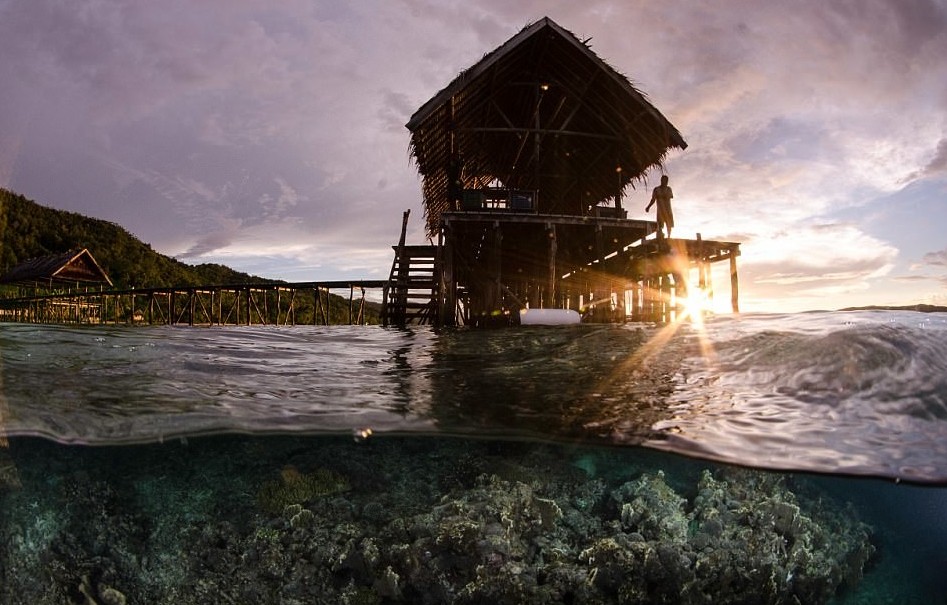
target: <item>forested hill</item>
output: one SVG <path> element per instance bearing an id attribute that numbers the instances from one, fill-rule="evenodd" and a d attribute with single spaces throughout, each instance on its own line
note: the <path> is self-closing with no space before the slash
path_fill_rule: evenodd
<path id="1" fill-rule="evenodd" d="M 0 189 L 0 275 L 16 265 L 32 258 L 87 248 L 113 282 L 116 288 L 140 288 L 210 284 L 258 283 L 272 281 L 238 272 L 219 264 L 188 265 L 155 251 L 117 224 L 71 212 L 45 207 L 6 189 Z"/>

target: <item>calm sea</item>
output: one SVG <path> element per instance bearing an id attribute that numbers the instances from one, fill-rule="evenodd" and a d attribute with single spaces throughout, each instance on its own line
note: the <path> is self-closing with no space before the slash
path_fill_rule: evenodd
<path id="1" fill-rule="evenodd" d="M 828 312 L 711 318 L 701 325 L 591 325 L 480 330 L 390 329 L 372 326 L 199 328 L 0 325 L 0 430 L 8 442 L 0 450 L 0 603 L 54 603 L 403 603 L 947 603 L 947 315 L 906 312 Z"/>

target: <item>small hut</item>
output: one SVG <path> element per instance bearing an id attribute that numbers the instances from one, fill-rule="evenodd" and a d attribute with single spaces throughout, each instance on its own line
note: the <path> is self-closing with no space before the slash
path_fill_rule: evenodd
<path id="1" fill-rule="evenodd" d="M 84 248 L 78 251 L 73 251 L 30 259 L 12 268 L 0 277 L 0 284 L 13 284 L 48 289 L 97 284 L 112 286 L 112 282 L 88 250 Z"/>
<path id="2" fill-rule="evenodd" d="M 520 209 L 528 208 L 540 213 L 585 216 L 605 200 L 615 200 L 620 208 L 622 194 L 627 185 L 661 163 L 670 148 L 686 149 L 687 145 L 679 132 L 626 78 L 602 60 L 585 43 L 547 17 L 529 25 L 460 75 L 415 112 L 406 126 L 411 133 L 411 149 L 423 182 L 423 191 L 429 234 L 437 233 L 442 213 L 474 206 L 478 196 L 464 192 L 492 187 L 514 191 L 535 192 L 531 200 L 520 199 Z"/>
<path id="3" fill-rule="evenodd" d="M 641 265 L 628 259 L 630 249 L 658 230 L 655 221 L 628 220 L 621 201 L 626 188 L 662 162 L 669 151 L 688 146 L 679 132 L 625 77 L 598 57 L 586 43 L 547 17 L 529 25 L 458 76 L 416 111 L 408 122 L 411 151 L 422 180 L 426 227 L 434 246 L 404 246 L 404 228 L 392 268 L 391 295 L 385 297 L 389 323 L 404 323 L 416 318 L 443 325 L 492 323 L 523 307 L 572 308 L 607 298 L 613 301 L 628 281 L 642 278 L 628 272 Z M 598 263 L 614 257 L 608 274 L 595 270 Z"/>

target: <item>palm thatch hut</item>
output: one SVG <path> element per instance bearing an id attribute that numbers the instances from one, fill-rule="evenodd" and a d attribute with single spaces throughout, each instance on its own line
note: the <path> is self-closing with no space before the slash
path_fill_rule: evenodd
<path id="1" fill-rule="evenodd" d="M 625 268 L 642 264 L 614 259 L 658 230 L 655 221 L 628 220 L 621 201 L 627 187 L 661 164 L 670 150 L 688 146 L 679 131 L 628 79 L 598 57 L 585 42 L 547 17 L 532 23 L 463 72 L 416 111 L 406 125 L 411 134 L 410 149 L 421 178 L 427 235 L 438 244 L 431 246 L 404 246 L 404 230 L 396 254 L 383 316 L 390 323 L 410 323 L 412 318 L 439 324 L 488 323 L 524 306 L 562 308 L 607 296 L 630 278 Z M 603 267 L 607 258 L 610 274 L 588 268 Z"/>
<path id="2" fill-rule="evenodd" d="M 406 125 L 411 133 L 411 150 L 423 182 L 423 193 L 429 233 L 436 234 L 442 212 L 460 209 L 464 191 L 496 185 L 506 189 L 538 192 L 534 209 L 541 213 L 583 216 L 602 201 L 620 197 L 628 184 L 662 162 L 669 149 L 688 146 L 676 128 L 621 74 L 598 57 L 586 43 L 547 17 L 531 24 L 469 68 L 417 110 Z"/>

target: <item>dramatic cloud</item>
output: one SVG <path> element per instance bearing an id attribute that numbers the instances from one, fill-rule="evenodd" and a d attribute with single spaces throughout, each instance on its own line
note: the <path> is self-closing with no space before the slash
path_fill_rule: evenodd
<path id="1" fill-rule="evenodd" d="M 329 0 L 169 0 L 165 2 L 0 0 L 0 81 L 0 184 L 43 203 L 115 221 L 163 251 L 195 261 L 220 261 L 257 274 L 296 279 L 373 276 L 388 269 L 403 210 L 412 209 L 411 239 L 422 240 L 420 183 L 409 160 L 406 121 L 415 110 L 463 70 L 532 21 L 547 14 L 590 44 L 595 52 L 639 85 L 684 135 L 690 148 L 669 157 L 679 235 L 721 239 L 740 233 L 742 294 L 762 306 L 825 304 L 829 294 L 844 302 L 888 296 L 887 276 L 922 257 L 898 252 L 917 243 L 918 231 L 907 226 L 871 232 L 859 210 L 882 200 L 901 204 L 905 191 L 934 191 L 947 174 L 947 7 L 939 0 L 762 3 L 743 0 L 721 4 L 603 0 L 589 2 L 376 0 L 340 3 Z M 642 183 L 625 202 L 634 217 L 643 218 L 649 183 Z M 938 249 L 943 241 L 928 241 L 926 250 Z"/>
<path id="2" fill-rule="evenodd" d="M 919 172 L 912 173 L 912 178 L 935 177 L 942 177 L 947 176 L 947 138 L 941 139 L 929 163 Z"/>

